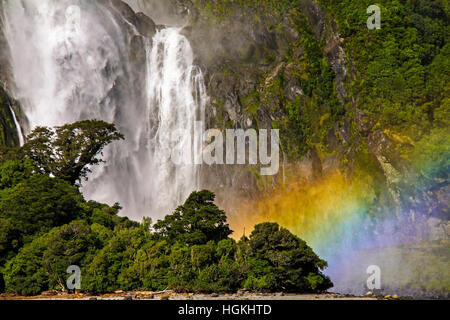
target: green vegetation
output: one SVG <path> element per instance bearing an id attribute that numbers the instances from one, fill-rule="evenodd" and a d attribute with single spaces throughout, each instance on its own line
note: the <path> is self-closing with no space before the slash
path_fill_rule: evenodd
<path id="1" fill-rule="evenodd" d="M 33 160 L 38 170 L 43 174 L 51 174 L 56 177 L 67 181 L 73 185 L 85 178 L 90 171 L 89 166 L 99 165 L 103 161 L 97 157 L 101 152 L 105 146 L 114 141 L 124 139 L 122 135 L 118 133 L 114 125 L 99 121 L 90 121 L 88 120 L 58 127 L 53 130 L 43 127 L 38 127 L 29 135 L 28 140 L 23 149 L 23 151 L 29 159 Z"/>
<path id="2" fill-rule="evenodd" d="M 4 89 L 0 84 L 0 145 L 4 146 L 4 145 L 12 147 L 18 145 L 19 141 L 16 132 L 13 115 L 10 110 L 11 106 L 15 106 L 18 102 L 12 101 Z"/>
<path id="3" fill-rule="evenodd" d="M 227 223 L 226 214 L 214 204 L 215 195 L 208 191 L 193 192 L 186 201 L 171 214 L 154 224 L 147 217 L 140 224 L 118 216 L 120 209 L 118 204 L 112 207 L 92 201 L 86 202 L 75 183 L 85 177 L 87 164 L 96 164 L 102 161 L 98 156 L 107 144 L 122 137 L 113 126 L 99 121 L 87 121 L 56 128 L 38 128 L 29 137 L 24 148 L 2 150 L 0 169 L 0 289 L 9 293 L 35 295 L 50 289 L 66 290 L 67 267 L 78 264 L 82 272 L 82 291 L 105 294 L 117 290 L 162 290 L 168 288 L 178 291 L 207 292 L 230 292 L 243 288 L 256 291 L 321 292 L 331 287 L 333 283 L 321 272 L 328 264 L 319 258 L 305 242 L 274 223 L 259 224 L 250 236 L 237 242 L 229 237 L 232 233 Z"/>
<path id="4" fill-rule="evenodd" d="M 192 193 L 184 205 L 177 208 L 174 214 L 166 216 L 164 220 L 160 221 L 153 226 L 159 236 L 173 242 L 177 242 L 188 245 L 200 245 L 205 244 L 210 240 L 217 242 L 226 239 L 232 232 L 226 222 L 226 216 L 225 212 L 219 209 L 213 202 L 215 197 L 213 193 L 206 191 L 196 193 Z"/>
<path id="5" fill-rule="evenodd" d="M 365 111 L 375 124 L 375 128 L 394 133 L 401 144 L 410 146 L 407 151 L 399 150 L 400 156 L 407 160 L 415 172 L 422 175 L 422 184 L 431 185 L 448 181 L 450 154 L 448 129 L 449 125 L 450 67 L 450 46 L 448 42 L 450 31 L 449 21 L 450 9 L 447 1 L 435 0 L 430 1 L 410 0 L 381 0 L 375 3 L 381 7 L 382 23 L 381 29 L 370 31 L 365 24 L 367 16 L 365 9 L 374 3 L 368 0 L 362 1 L 342 0 L 338 1 L 320 0 L 320 4 L 337 20 L 341 37 L 345 39 L 345 49 L 359 75 L 351 83 L 352 95 L 358 99 L 358 108 Z"/>
<path id="6" fill-rule="evenodd" d="M 304 0 L 300 1 L 282 0 L 220 0 L 216 1 L 192 0 L 199 14 L 197 18 L 204 29 L 214 29 L 217 25 L 233 35 L 222 40 L 230 44 L 217 56 L 224 55 L 224 60 L 218 59 L 210 69 L 227 70 L 222 76 L 228 87 L 237 87 L 237 93 L 244 109 L 258 126 L 269 118 L 272 126 L 281 129 L 281 141 L 284 155 L 292 162 L 299 160 L 312 148 L 316 148 L 322 155 L 336 150 L 330 147 L 330 138 L 340 140 L 338 130 L 346 126 L 349 130 L 345 146 L 349 151 L 339 155 L 345 163 L 351 163 L 360 168 L 375 168 L 368 157 L 361 157 L 354 151 L 365 147 L 368 132 L 358 132 L 355 114 L 355 107 L 363 111 L 372 125 L 369 130 L 388 130 L 406 137 L 414 143 L 421 141 L 443 141 L 448 130 L 450 77 L 449 12 L 448 1 L 440 0 L 425 1 L 417 0 L 381 0 L 377 2 L 366 0 Z M 381 30 L 368 30 L 366 23 L 368 17 L 367 8 L 375 3 L 381 7 Z M 233 48 L 253 45 L 253 59 L 242 59 Z M 421 152 L 420 146 L 415 153 L 413 148 L 401 156 L 413 163 L 416 154 Z M 288 94 L 295 83 L 303 91 L 295 99 Z M 240 88 L 240 78 L 251 79 L 250 83 L 257 83 L 250 87 Z M 218 99 L 218 109 L 225 102 Z M 421 159 L 422 163 L 430 163 L 430 159 Z M 430 148 L 439 148 L 438 143 Z M 446 160 L 450 157 L 447 151 Z"/>
<path id="7" fill-rule="evenodd" d="M 370 204 L 372 212 L 386 212 L 383 192 L 397 188 L 407 199 L 412 193 L 407 187 L 429 196 L 447 185 L 450 162 L 450 137 L 448 132 L 450 115 L 450 84 L 449 6 L 446 0 L 380 0 L 375 3 L 368 0 L 191 0 L 198 12 L 191 41 L 200 41 L 199 59 L 218 82 L 211 93 L 218 113 L 215 120 L 219 127 L 244 126 L 226 115 L 227 98 L 233 95 L 233 106 L 240 103 L 255 126 L 270 126 L 281 129 L 281 142 L 284 156 L 294 163 L 314 148 L 318 163 L 328 152 L 335 152 L 345 168 L 372 184 L 377 194 L 377 203 Z M 303 241 L 277 225 L 269 223 L 258 225 L 250 236 L 237 242 L 231 239 L 225 213 L 214 205 L 214 194 L 207 191 L 195 192 L 174 212 L 155 224 L 148 220 L 138 223 L 119 216 L 120 207 L 85 201 L 78 188 L 93 165 L 101 164 L 101 151 L 109 143 L 123 139 L 114 126 L 96 121 L 85 121 L 54 129 L 37 128 L 22 149 L 0 149 L 0 290 L 28 295 L 52 288 L 65 289 L 65 268 L 73 263 L 81 266 L 83 291 L 110 292 L 116 290 L 160 290 L 168 287 L 180 291 L 231 291 L 243 288 L 259 291 L 319 292 L 332 286 L 330 280 L 321 273 L 326 264 Z M 385 159 L 404 175 L 403 186 L 386 184 L 389 173 L 384 172 L 373 150 L 391 146 L 386 142 L 369 140 L 372 133 L 380 133 L 393 145 Z M 12 146 L 14 132 L 6 94 L 0 95 L 0 145 Z M 368 30 L 366 8 L 373 3 L 381 6 L 382 26 L 381 30 Z M 448 282 L 434 276 L 428 284 L 448 291 Z M 444 270 L 447 256 L 440 253 L 435 265 Z M 419 200 L 411 198 L 401 205 L 406 208 Z M 448 216 L 448 205 L 444 199 L 442 211 Z M 424 249 L 419 258 L 426 260 L 430 256 Z M 363 123 L 359 123 L 356 114 L 364 113 Z M 415 212 L 421 214 L 425 205 L 419 204 Z M 415 259 L 407 259 L 411 265 L 421 266 Z M 315 10 L 318 3 L 324 11 Z M 410 277 L 400 285 L 407 286 Z M 422 272 L 418 266 L 414 276 Z M 211 49 L 201 47 L 206 42 Z M 428 282 L 422 279 L 417 286 Z"/>
<path id="8" fill-rule="evenodd" d="M 367 181 L 376 197 L 366 204 L 374 220 L 397 210 L 413 217 L 413 227 L 435 215 L 446 222 L 449 218 L 447 197 L 450 156 L 449 124 L 450 114 L 450 49 L 449 2 L 444 0 L 298 0 L 215 0 L 192 0 L 199 13 L 196 23 L 203 27 L 195 29 L 201 39 L 208 39 L 208 35 L 220 38 L 220 44 L 212 45 L 215 51 L 213 62 L 208 64 L 209 57 L 202 59 L 212 74 L 220 80 L 212 93 L 218 112 L 218 126 L 245 127 L 246 123 L 239 119 L 231 121 L 224 105 L 242 105 L 242 109 L 252 121 L 252 126 L 265 128 L 270 126 L 280 129 L 281 144 L 283 157 L 287 158 L 286 174 L 289 178 L 289 165 L 295 169 L 295 164 L 311 151 L 312 162 L 326 171 L 336 168 L 329 163 L 337 160 L 337 167 L 356 180 Z M 369 16 L 366 8 L 375 4 L 381 7 L 381 30 L 369 30 L 366 23 Z M 432 280 L 437 291 L 445 289 L 449 283 Z M 238 96 L 237 102 L 227 100 L 228 93 Z M 433 254 L 426 253 L 420 259 L 434 259 Z M 435 275 L 443 275 L 441 261 Z M 251 284 L 258 287 L 263 274 Z M 416 286 L 423 286 L 427 282 L 422 279 Z M 262 178 L 254 175 L 259 185 Z M 214 31 L 209 34 L 201 29 Z"/>
<path id="9" fill-rule="evenodd" d="M 258 126 L 262 123 L 267 126 L 265 117 L 270 118 L 270 125 L 281 130 L 281 143 L 285 156 L 294 161 L 300 159 L 313 147 L 326 150 L 325 138 L 335 125 L 343 121 L 347 109 L 339 102 L 335 81 L 335 74 L 327 57 L 324 52 L 325 40 L 318 38 L 305 11 L 306 4 L 302 1 L 278 0 L 239 1 L 233 0 L 210 1 L 194 0 L 194 4 L 199 12 L 199 23 L 214 29 L 217 25 L 233 34 L 233 38 L 226 37 L 222 40 L 229 44 L 217 56 L 223 55 L 223 60 L 217 59 L 211 69 L 217 68 L 228 85 L 237 87 L 240 103 Z M 255 87 L 241 87 L 240 78 L 251 79 L 250 83 L 256 83 Z M 252 47 L 251 58 L 243 58 L 239 50 L 248 51 L 247 46 Z M 225 101 L 216 101 L 219 110 L 223 112 L 221 106 Z M 228 126 L 235 126 L 235 123 L 227 123 Z M 221 34 L 219 29 L 215 34 Z M 206 33 L 205 37 L 212 36 Z"/>
<path id="10" fill-rule="evenodd" d="M 369 1 L 351 1 L 347 0 L 335 1 L 321 0 L 321 4 L 329 10 L 337 19 L 341 35 L 345 40 L 345 47 L 359 73 L 359 79 L 352 84 L 354 94 L 360 98 L 360 106 L 378 119 L 383 126 L 393 127 L 410 136 L 415 140 L 420 138 L 432 128 L 444 125 L 437 119 L 444 108 L 445 100 L 449 97 L 450 63 L 450 47 L 447 41 L 450 31 L 448 23 L 450 10 L 446 1 L 436 0 L 431 1 L 409 0 L 386 1 L 382 0 L 377 2 L 382 11 L 382 28 L 373 32 L 367 29 L 365 22 L 367 18 L 366 9 L 373 2 Z M 448 113 L 448 100 L 445 108 Z"/>
<path id="11" fill-rule="evenodd" d="M 327 266 L 327 263 L 319 258 L 305 242 L 275 223 L 263 223 L 256 226 L 249 239 L 244 239 L 238 244 L 245 253 L 242 258 L 246 261 L 248 276 L 245 282 L 245 287 L 256 290 L 308 292 L 323 291 L 329 288 L 332 284 L 328 278 L 324 277 L 319 272 Z"/>

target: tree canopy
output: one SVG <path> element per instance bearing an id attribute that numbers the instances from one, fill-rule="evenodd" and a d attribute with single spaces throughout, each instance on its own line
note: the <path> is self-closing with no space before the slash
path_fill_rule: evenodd
<path id="1" fill-rule="evenodd" d="M 84 121 L 55 128 L 38 128 L 32 132 L 23 148 L 0 150 L 0 291 L 25 295 L 35 295 L 50 289 L 66 290 L 67 268 L 72 265 L 80 266 L 82 274 L 82 290 L 87 292 L 106 293 L 118 290 L 162 290 L 168 288 L 178 291 L 205 292 L 230 292 L 242 288 L 258 291 L 286 290 L 320 292 L 333 285 L 320 271 L 327 265 L 304 242 L 276 224 L 259 225 L 248 239 L 242 239 L 239 243 L 229 237 L 233 233 L 227 222 L 227 214 L 214 203 L 215 194 L 206 190 L 193 192 L 175 211 L 153 225 L 150 218 L 144 218 L 141 224 L 119 216 L 120 203 L 113 206 L 85 200 L 76 184 L 85 178 L 91 167 L 102 162 L 100 155 L 104 147 L 113 141 L 123 139 L 114 126 L 100 121 Z"/>
<path id="2" fill-rule="evenodd" d="M 90 167 L 105 162 L 97 156 L 102 154 L 103 149 L 111 142 L 124 139 L 123 135 L 119 133 L 114 125 L 102 121 L 94 120 L 87 120 L 61 126 L 54 129 L 46 127 L 38 127 L 28 136 L 27 142 L 22 149 L 26 157 L 32 159 L 35 163 L 39 171 L 44 174 L 51 174 L 56 177 L 67 181 L 73 185 L 81 182 L 91 171 Z"/>
<path id="3" fill-rule="evenodd" d="M 309 246 L 302 240 L 284 228 L 282 228 L 276 223 L 263 223 L 255 226 L 254 230 L 251 234 L 249 239 L 243 239 L 243 247 L 247 255 L 246 257 L 249 268 L 246 283 L 247 287 L 258 290 L 277 291 L 307 292 L 322 291 L 328 289 L 332 284 L 329 278 L 325 276 L 320 272 L 327 267 L 327 262 L 319 258 Z"/>
<path id="4" fill-rule="evenodd" d="M 0 291 L 25 295 L 35 295 L 50 289 L 66 290 L 67 266 L 78 265 L 82 273 L 82 290 L 86 292 L 107 293 L 119 290 L 163 290 L 167 288 L 182 292 L 231 292 L 243 288 L 250 290 L 271 292 L 281 290 L 299 292 L 321 292 L 333 285 L 321 272 L 326 265 L 303 241 L 276 224 L 264 224 L 256 226 L 249 239 L 245 238 L 238 242 L 228 237 L 232 232 L 228 226 L 226 214 L 214 204 L 215 195 L 209 191 L 193 192 L 182 206 L 178 207 L 173 213 L 152 226 L 151 219 L 146 218 L 140 224 L 118 216 L 120 209 L 119 203 L 112 207 L 92 201 L 86 202 L 78 188 L 61 178 L 30 171 L 29 165 L 22 165 L 9 160 L 0 167 L 0 179 L 3 183 L 0 193 Z"/>
<path id="5" fill-rule="evenodd" d="M 157 234 L 172 241 L 178 241 L 189 245 L 198 244 L 204 244 L 210 241 L 219 241 L 227 238 L 232 232 L 226 222 L 227 218 L 225 212 L 219 209 L 214 203 L 215 196 L 211 191 L 204 190 L 199 192 L 193 192 L 182 206 L 178 207 L 173 214 L 166 216 L 164 220 L 159 221 L 153 226 Z"/>

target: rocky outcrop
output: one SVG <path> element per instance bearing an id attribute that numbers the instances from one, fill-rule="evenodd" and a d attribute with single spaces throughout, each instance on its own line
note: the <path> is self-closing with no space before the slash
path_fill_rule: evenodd
<path id="1" fill-rule="evenodd" d="M 260 10 L 252 6 L 235 7 L 231 4 L 225 17 L 214 17 L 204 8 L 204 0 L 198 0 L 190 2 L 186 1 L 191 17 L 189 26 L 185 28 L 184 33 L 190 40 L 197 56 L 198 61 L 205 73 L 211 102 L 208 125 L 217 128 L 242 128 L 271 129 L 275 123 L 283 123 L 286 118 L 286 104 L 301 101 L 304 106 L 311 97 L 311 93 L 306 93 L 302 83 L 306 77 L 308 58 L 301 44 L 302 32 L 298 27 L 304 14 L 319 47 L 323 41 L 322 53 L 335 76 L 334 80 L 339 101 L 344 106 L 350 99 L 346 87 L 352 72 L 351 65 L 343 48 L 343 44 L 334 21 L 329 21 L 323 9 L 312 0 L 300 0 L 300 11 L 290 10 L 281 15 L 278 11 Z M 341 122 L 329 131 L 328 138 L 320 143 L 330 144 L 338 155 L 320 156 L 318 150 L 313 147 L 305 153 L 302 167 L 310 169 L 304 174 L 309 177 L 322 176 L 322 170 L 335 170 L 344 155 L 350 153 L 349 149 L 353 143 L 348 124 L 345 128 Z M 232 178 L 225 181 L 232 181 L 231 189 L 249 185 L 248 181 Z M 238 173 L 228 172 L 224 175 L 233 177 Z M 306 118 L 307 110 L 300 111 Z"/>
<path id="2" fill-rule="evenodd" d="M 400 138 L 388 130 L 381 129 L 376 120 L 359 105 L 359 97 L 352 96 L 351 83 L 359 77 L 345 50 L 346 40 L 340 36 L 338 23 L 314 0 L 300 0 L 301 13 L 292 10 L 281 16 L 269 11 L 261 13 L 248 8 L 234 11 L 230 6 L 227 16 L 214 21 L 213 28 L 208 28 L 208 19 L 194 7 L 191 24 L 184 32 L 194 44 L 199 63 L 207 74 L 209 92 L 212 99 L 210 126 L 219 125 L 223 129 L 228 126 L 240 128 L 271 128 L 274 123 L 286 120 L 286 105 L 302 101 L 300 113 L 306 118 L 308 111 L 305 106 L 312 101 L 303 81 L 307 67 L 302 61 L 308 61 L 301 40 L 304 35 L 296 24 L 303 13 L 317 43 L 323 43 L 322 54 L 332 71 L 337 100 L 345 114 L 317 140 L 329 150 L 324 152 L 312 145 L 302 159 L 295 160 L 304 178 L 314 179 L 340 168 L 351 174 L 360 166 L 370 166 L 378 200 L 373 206 L 373 211 L 382 214 L 392 212 L 404 221 L 415 221 L 411 225 L 411 234 L 422 234 L 424 239 L 431 237 L 446 237 L 448 213 L 445 187 L 436 182 L 436 190 L 413 177 L 404 155 L 414 147 L 407 139 Z M 231 192 L 241 187 L 245 194 L 255 185 L 237 170 L 231 172 L 226 169 L 214 168 L 213 172 L 224 188 Z M 323 114 L 317 117 L 320 121 L 330 115 Z M 314 100 L 319 115 L 319 102 Z M 225 171 L 221 176 L 217 176 L 221 169 Z M 214 189 L 215 183 L 210 181 L 209 185 Z M 432 217 L 439 220 L 427 222 Z M 202 4 L 200 0 L 192 2 Z M 254 20 L 249 18 L 257 16 Z"/>
<path id="3" fill-rule="evenodd" d="M 4 88 L 0 86 L 0 146 L 15 147 L 19 146 L 19 140 L 18 129 L 15 124 L 14 117 L 12 112 L 13 108 L 17 109 L 18 103 L 12 99 L 10 97 L 7 92 Z"/>
<path id="4" fill-rule="evenodd" d="M 123 0 L 127 3 L 137 12 L 141 12 L 152 19 L 156 24 L 161 26 L 166 25 L 170 26 L 183 27 L 188 23 L 189 19 L 193 18 L 193 13 L 195 13 L 192 2 L 189 0 L 147 0 L 143 1 L 137 0 Z"/>
<path id="5" fill-rule="evenodd" d="M 150 40 L 156 32 L 156 25 L 153 20 L 142 12 L 136 13 L 128 4 L 121 0 L 109 0 L 113 9 L 117 10 L 122 18 L 135 28 L 139 35 L 146 37 Z M 123 21 L 122 19 L 118 19 L 118 21 Z"/>
<path id="6" fill-rule="evenodd" d="M 337 30 L 337 25 L 335 21 L 329 21 L 323 9 L 315 2 L 311 0 L 302 0 L 300 2 L 308 18 L 310 25 L 314 32 L 316 39 L 325 41 L 324 53 L 329 62 L 329 63 L 335 74 L 335 82 L 339 97 L 343 103 L 348 96 L 345 88 L 345 84 L 348 80 L 349 69 L 347 65 L 349 62 L 342 46 L 344 39 L 340 38 L 339 34 Z"/>
<path id="7" fill-rule="evenodd" d="M 410 178 L 410 169 L 403 155 L 405 149 L 412 148 L 407 141 L 403 141 L 387 130 L 383 130 L 352 94 L 352 81 L 359 77 L 345 50 L 346 43 L 339 33 L 339 26 L 315 0 L 296 1 L 297 9 L 280 12 L 254 6 L 239 7 L 237 1 L 225 11 L 207 11 L 217 1 L 203 0 L 149 0 L 144 2 L 113 0 L 100 0 L 106 2 L 111 13 L 129 36 L 128 59 L 133 62 L 128 74 L 116 86 L 131 86 L 136 97 L 145 95 L 143 67 L 146 62 L 146 52 L 153 36 L 163 24 L 184 26 L 183 33 L 190 41 L 196 56 L 196 62 L 203 70 L 211 103 L 208 107 L 207 128 L 270 129 L 275 126 L 281 126 L 289 120 L 288 106 L 294 105 L 298 110 L 296 121 L 304 121 L 308 126 L 310 138 L 301 157 L 290 159 L 289 165 L 297 167 L 305 179 L 317 179 L 339 167 L 352 174 L 356 169 L 362 156 L 369 166 L 374 167 L 372 174 L 377 186 L 377 202 L 373 211 L 381 212 L 392 209 L 398 215 L 404 214 L 414 221 L 422 220 L 429 225 L 431 237 L 442 237 L 448 230 L 448 210 L 446 206 L 448 187 L 437 182 L 424 186 Z M 252 166 L 205 166 L 202 171 L 203 187 L 213 190 L 225 201 L 234 193 L 237 197 L 259 191 Z M 16 145 L 18 141 L 7 102 L 0 107 L 2 117 L 0 124 L 6 145 Z M 7 85 L 10 79 L 7 50 L 0 50 L 0 80 L 3 87 L 4 101 L 12 101 Z M 319 97 L 321 86 L 332 86 L 331 97 Z M 321 82 L 315 81 L 326 66 L 331 76 Z M 278 177 L 268 179 L 274 186 L 282 177 L 284 168 Z M 312 71 L 312 64 L 320 64 L 323 59 L 327 65 Z M 8 47 L 0 31 L 0 48 Z M 319 49 L 311 54 L 309 44 Z M 310 43 L 301 42 L 307 36 Z M 403 194 L 413 195 L 406 200 Z M 283 155 L 290 150 L 282 150 Z"/>
<path id="8" fill-rule="evenodd" d="M 20 108 L 18 107 L 18 103 L 11 98 L 11 81 L 12 77 L 9 55 L 8 45 L 3 32 L 3 26 L 0 18 L 0 146 L 14 147 L 19 145 L 18 129 L 16 127 L 11 109 L 12 107 L 16 108 L 17 112 L 20 112 Z M 0 0 L 0 13 L 2 10 L 3 4 Z"/>

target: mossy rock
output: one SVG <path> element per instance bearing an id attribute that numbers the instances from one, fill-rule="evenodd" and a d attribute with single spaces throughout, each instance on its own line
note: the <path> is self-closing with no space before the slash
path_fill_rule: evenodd
<path id="1" fill-rule="evenodd" d="M 19 146 L 19 138 L 17 133 L 17 129 L 15 124 L 13 115 L 11 111 L 10 106 L 16 104 L 9 96 L 5 90 L 0 86 L 0 145 L 3 146 L 12 147 Z"/>

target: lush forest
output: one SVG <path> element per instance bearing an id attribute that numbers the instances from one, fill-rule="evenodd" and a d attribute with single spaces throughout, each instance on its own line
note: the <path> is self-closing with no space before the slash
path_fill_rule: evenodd
<path id="1" fill-rule="evenodd" d="M 221 192 L 238 191 L 257 199 L 271 192 L 281 186 L 281 180 L 304 183 L 297 175 L 299 165 L 311 162 L 312 182 L 322 182 L 335 171 L 342 172 L 349 181 L 360 181 L 368 185 L 363 207 L 373 226 L 386 217 L 398 218 L 397 232 L 420 242 L 428 239 L 428 218 L 438 219 L 439 227 L 450 224 L 450 213 L 448 204 L 450 161 L 450 30 L 449 26 L 450 2 L 446 0 L 235 0 L 164 0 L 164 3 L 184 3 L 192 13 L 189 24 L 183 31 L 194 49 L 199 66 L 204 70 L 208 93 L 211 99 L 209 127 L 230 128 L 280 129 L 283 173 L 267 180 L 251 171 L 253 186 L 240 189 L 239 179 L 228 178 L 235 172 L 223 171 L 227 180 L 239 182 Z M 102 164 L 102 151 L 108 145 L 124 138 L 113 125 L 99 121 L 84 121 L 55 128 L 37 128 L 28 137 L 23 148 L 0 148 L 0 292 L 34 295 L 49 289 L 66 290 L 67 267 L 75 264 L 82 268 L 82 291 L 100 293 L 121 290 L 162 290 L 168 288 L 179 291 L 212 292 L 244 289 L 260 291 L 322 292 L 333 285 L 322 272 L 327 265 L 303 240 L 275 223 L 258 224 L 250 235 L 235 242 L 225 213 L 214 204 L 215 195 L 208 191 L 195 192 L 179 207 L 160 221 L 145 220 L 139 223 L 120 216 L 120 203 L 113 206 L 85 200 L 79 189 L 91 171 Z M 15 104 L 2 91 L 0 95 L 0 145 L 14 146 L 18 143 L 9 106 Z M 414 251 L 414 265 L 419 275 L 424 273 L 420 263 L 426 263 L 434 275 L 435 255 L 443 262 L 442 254 L 448 247 L 446 242 L 443 249 L 421 255 Z M 367 29 L 367 8 L 374 3 L 381 8 L 381 30 Z M 296 225 L 304 205 L 287 191 L 285 196 L 299 211 L 292 210 L 292 224 Z M 441 289 L 447 282 L 431 281 L 424 276 L 423 282 Z M 287 214 L 277 207 L 275 217 Z M 334 208 L 337 217 L 342 208 Z"/>
<path id="2" fill-rule="evenodd" d="M 372 3 L 368 1 L 330 1 L 324 0 L 320 2 L 338 23 L 340 35 L 345 41 L 346 51 L 358 72 L 349 86 L 353 96 L 357 99 L 358 107 L 368 114 L 372 120 L 373 130 L 380 129 L 390 133 L 391 137 L 397 135 L 396 140 L 409 147 L 399 151 L 402 157 L 414 163 L 416 167 L 426 168 L 426 174 L 432 178 L 445 178 L 449 170 L 449 149 L 450 138 L 448 133 L 450 114 L 450 45 L 448 41 L 450 34 L 449 21 L 450 7 L 448 1 L 434 0 L 426 1 L 416 0 L 378 1 L 381 11 L 382 22 L 381 29 L 374 31 L 368 30 L 365 21 L 368 16 L 365 9 Z M 429 155 L 432 149 L 435 156 Z"/>
<path id="3" fill-rule="evenodd" d="M 428 149 L 436 148 L 448 158 L 448 150 L 442 150 L 449 142 L 448 128 L 449 122 L 450 47 L 448 41 L 450 30 L 448 25 L 450 8 L 447 0 L 383 0 L 375 2 L 368 0 L 322 0 L 318 1 L 264 0 L 253 1 L 237 0 L 208 1 L 194 0 L 194 4 L 199 12 L 198 24 L 214 31 L 201 33 L 202 38 L 219 34 L 215 26 L 226 29 L 242 42 L 248 43 L 247 47 L 236 40 L 223 38 L 230 43 L 226 51 L 215 53 L 213 65 L 223 72 L 224 83 L 231 82 L 238 90 L 239 100 L 247 113 L 254 116 L 258 126 L 264 126 L 261 114 L 268 113 L 271 117 L 271 125 L 282 130 L 281 140 L 284 153 L 294 162 L 316 147 L 323 157 L 334 151 L 328 138 L 336 125 L 349 127 L 348 144 L 359 150 L 339 155 L 367 169 L 374 163 L 367 163 L 367 135 L 378 130 L 384 131 L 391 139 L 405 147 L 400 151 L 402 158 L 419 161 L 422 165 L 439 165 L 448 172 L 448 164 L 424 163 L 428 161 L 425 156 L 416 157 Z M 368 17 L 367 8 L 374 3 L 381 8 L 381 30 L 369 30 L 366 24 Z M 258 83 L 255 87 L 240 88 L 238 77 L 250 78 L 247 83 Z M 364 124 L 356 123 L 360 111 L 364 116 Z M 256 44 L 248 30 L 252 27 L 257 39 Z M 300 88 L 301 94 L 293 95 L 288 91 Z M 218 99 L 219 110 L 224 103 Z M 357 130 L 360 125 L 365 126 L 364 130 Z"/>
<path id="4" fill-rule="evenodd" d="M 332 287 L 332 282 L 321 273 L 328 263 L 318 257 L 304 241 L 275 223 L 258 224 L 248 238 L 244 236 L 238 243 L 229 237 L 232 233 L 227 223 L 227 215 L 214 204 L 215 195 L 208 191 L 193 192 L 187 200 L 171 214 L 154 224 L 146 217 L 141 224 L 119 216 L 120 205 L 111 206 L 85 200 L 79 189 L 89 170 L 102 162 L 101 153 L 106 145 L 123 137 L 114 126 L 100 121 L 83 121 L 53 129 L 41 127 L 31 132 L 25 145 L 18 149 L 2 148 L 0 170 L 0 259 L 1 291 L 24 295 L 35 295 L 50 289 L 66 290 L 67 268 L 72 265 L 80 266 L 82 274 L 82 288 L 83 292 L 106 293 L 121 290 L 163 290 L 168 288 L 182 292 L 232 292 L 243 288 L 255 291 L 320 292 Z"/>

